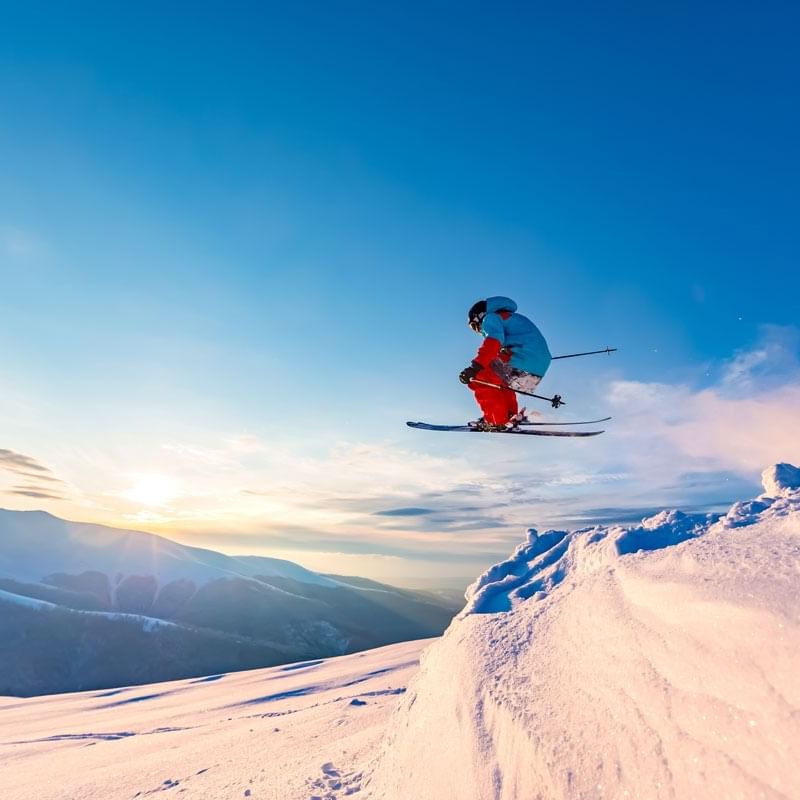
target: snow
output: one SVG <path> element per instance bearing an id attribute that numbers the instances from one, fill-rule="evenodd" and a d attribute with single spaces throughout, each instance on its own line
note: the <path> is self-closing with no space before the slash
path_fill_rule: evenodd
<path id="1" fill-rule="evenodd" d="M 138 625 L 146 632 L 150 633 L 160 628 L 173 627 L 179 627 L 174 623 L 157 618 L 136 614 L 120 612 L 109 612 L 89 611 L 70 609 L 39 599 L 15 594 L 4 590 L 0 590 L 0 605 L 4 602 L 38 610 L 50 609 L 57 610 L 64 614 L 90 616 L 111 620 L 131 622 Z"/>
<path id="2" fill-rule="evenodd" d="M 21 606 L 38 610 L 46 608 L 55 609 L 56 605 L 47 601 L 18 595 L 4 590 L 0 590 L 0 603 L 6 602 Z"/>
<path id="3" fill-rule="evenodd" d="M 333 800 L 353 796 L 374 800 L 526 800 L 598 798 L 756 798 L 800 800 L 800 772 L 795 765 L 800 743 L 800 591 L 800 470 L 782 463 L 763 472 L 764 494 L 733 505 L 726 515 L 691 515 L 669 509 L 632 526 L 593 526 L 574 531 L 530 531 L 511 557 L 487 570 L 467 591 L 467 606 L 440 639 L 396 645 L 353 655 L 256 671 L 117 690 L 29 699 L 0 699 L 0 797 L 43 800 L 141 798 L 165 791 L 188 798 L 268 798 L 272 800 Z"/>
<path id="4" fill-rule="evenodd" d="M 784 463 L 779 463 L 765 470 L 762 474 L 762 482 L 766 495 L 776 497 L 790 497 L 794 491 L 800 489 L 800 469 L 792 465 Z"/>
<path id="5" fill-rule="evenodd" d="M 520 798 L 800 798 L 800 774 L 795 761 L 800 742 L 800 591 L 800 470 L 779 464 L 763 473 L 765 494 L 751 503 L 738 503 L 721 519 L 665 511 L 632 527 L 592 527 L 573 532 L 532 530 L 509 559 L 487 570 L 467 591 L 468 605 L 439 642 L 424 653 L 421 668 L 394 715 L 370 788 L 375 798 L 442 798 L 510 800 Z"/>
<path id="6" fill-rule="evenodd" d="M 5 800 L 129 800 L 169 792 L 183 798 L 281 800 L 358 796 L 363 789 L 364 773 L 379 745 L 388 717 L 417 667 L 420 653 L 431 641 L 424 639 L 337 658 L 144 686 L 27 699 L 0 698 L 0 796 Z"/>

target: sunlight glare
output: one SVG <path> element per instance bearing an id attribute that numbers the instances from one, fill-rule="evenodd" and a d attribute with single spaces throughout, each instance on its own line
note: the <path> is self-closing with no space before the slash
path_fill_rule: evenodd
<path id="1" fill-rule="evenodd" d="M 133 502 L 150 507 L 156 507 L 163 506 L 176 497 L 178 493 L 174 481 L 163 475 L 152 473 L 138 475 L 134 484 L 129 491 L 125 493 L 125 497 Z"/>

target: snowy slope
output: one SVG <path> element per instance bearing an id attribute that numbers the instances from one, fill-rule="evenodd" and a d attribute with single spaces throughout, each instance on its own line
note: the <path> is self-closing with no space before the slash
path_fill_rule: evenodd
<path id="1" fill-rule="evenodd" d="M 800 798 L 800 507 L 800 469 L 780 464 L 763 473 L 765 493 L 754 501 L 735 504 L 720 521 L 665 511 L 633 528 L 597 527 L 571 532 L 530 533 L 509 560 L 490 569 L 468 590 L 468 607 L 424 657 L 420 670 L 393 717 L 378 767 L 369 784 L 373 798 L 532 800 L 536 798 Z"/>
<path id="2" fill-rule="evenodd" d="M 800 470 L 781 464 L 764 473 L 765 494 L 735 506 L 721 519 L 665 511 L 633 527 L 594 527 L 572 532 L 530 533 L 510 559 L 486 571 L 468 591 L 468 605 L 441 639 L 395 645 L 353 655 L 267 669 L 132 688 L 28 699 L 0 698 L 0 796 L 14 800 L 116 800 L 171 795 L 192 799 L 340 800 L 350 796 L 373 800 L 515 800 L 599 798 L 800 799 L 800 682 Z"/>
<path id="3" fill-rule="evenodd" d="M 389 646 L 358 654 L 246 672 L 114 690 L 25 699 L 0 697 L 0 796 L 5 800 L 122 800 L 153 797 L 219 800 L 250 797 L 254 800 L 285 800 L 361 796 L 363 773 L 378 746 L 389 715 L 417 667 L 419 654 L 430 642 L 425 640 Z"/>

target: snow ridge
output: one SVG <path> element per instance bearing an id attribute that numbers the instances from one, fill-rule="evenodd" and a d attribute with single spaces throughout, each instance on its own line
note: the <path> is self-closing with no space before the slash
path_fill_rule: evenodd
<path id="1" fill-rule="evenodd" d="M 596 526 L 570 532 L 530 530 L 510 558 L 488 569 L 467 591 L 467 606 L 440 640 L 424 654 L 421 669 L 395 712 L 370 785 L 375 799 L 413 796 L 421 800 L 455 796 L 463 800 L 645 796 L 655 798 L 710 797 L 800 798 L 800 775 L 791 756 L 800 746 L 800 688 L 796 680 L 800 647 L 800 468 L 779 463 L 762 473 L 764 493 L 753 500 L 734 504 L 726 515 L 688 515 L 676 510 L 661 512 L 634 526 Z"/>
<path id="2" fill-rule="evenodd" d="M 710 514 L 688 515 L 678 510 L 665 510 L 642 520 L 640 525 L 632 527 L 612 526 L 593 526 L 571 532 L 550 530 L 540 534 L 533 528 L 528 529 L 525 542 L 517 547 L 509 559 L 489 568 L 466 591 L 467 605 L 461 614 L 506 612 L 518 603 L 532 598 L 541 600 L 568 575 L 575 577 L 609 567 L 621 556 L 642 551 L 659 550 L 708 533 L 718 521 L 723 528 L 745 527 L 800 511 L 800 469 L 781 462 L 762 472 L 762 482 L 765 492 L 754 500 L 735 503 L 725 516 Z"/>
<path id="3" fill-rule="evenodd" d="M 39 611 L 56 610 L 63 614 L 82 616 L 111 620 L 132 622 L 141 627 L 147 634 L 162 628 L 176 628 L 181 627 L 172 622 L 158 618 L 139 614 L 120 612 L 87 611 L 68 608 L 43 600 L 0 590 L 0 603 L 4 602 L 29 608 Z"/>

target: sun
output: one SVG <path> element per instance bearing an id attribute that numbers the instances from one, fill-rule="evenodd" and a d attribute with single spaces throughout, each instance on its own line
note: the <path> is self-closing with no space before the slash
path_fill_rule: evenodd
<path id="1" fill-rule="evenodd" d="M 178 492 L 174 481 L 163 475 L 155 473 L 137 475 L 134 485 L 123 495 L 131 501 L 145 506 L 154 507 L 164 506 L 177 496 Z"/>

